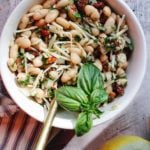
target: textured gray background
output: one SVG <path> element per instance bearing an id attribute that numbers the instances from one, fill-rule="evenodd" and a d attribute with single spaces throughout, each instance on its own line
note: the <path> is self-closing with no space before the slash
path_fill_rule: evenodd
<path id="1" fill-rule="evenodd" d="M 143 83 L 138 93 L 135 98 L 134 103 L 121 114 L 119 118 L 112 122 L 107 123 L 94 128 L 92 130 L 90 133 L 80 138 L 74 137 L 72 139 L 68 144 L 65 149 L 66 150 L 71 150 L 69 149 L 76 150 L 84 149 L 87 150 L 96 150 L 104 141 L 109 139 L 116 135 L 127 134 L 138 135 L 144 137 L 148 139 L 150 138 L 150 84 L 150 74 L 149 76 L 150 70 L 150 62 L 149 64 L 150 55 L 149 51 L 150 47 L 150 16 L 149 18 L 150 12 L 150 0 L 125 0 L 134 12 L 140 21 L 143 27 L 145 34 L 147 42 L 148 59 L 148 63 L 147 70 Z M 0 8 L 0 32 L 8 16 L 8 14 L 10 14 L 14 8 L 21 0 L 0 0 L 1 3 Z M 3 87 L 1 86 L 0 90 L 2 91 Z"/>

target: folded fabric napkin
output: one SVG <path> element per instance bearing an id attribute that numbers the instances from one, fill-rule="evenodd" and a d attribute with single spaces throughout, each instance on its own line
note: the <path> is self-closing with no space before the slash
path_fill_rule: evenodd
<path id="1" fill-rule="evenodd" d="M 41 127 L 41 123 L 38 122 L 33 119 L 26 114 L 17 107 L 11 99 L 4 95 L 7 95 L 6 91 L 4 89 L 4 85 L 3 87 L 2 82 L 0 82 L 0 150 L 7 149 L 5 150 L 16 149 L 22 149 L 20 150 L 28 149 L 32 149 L 34 143 L 38 136 L 37 131 L 40 131 Z"/>
<path id="2" fill-rule="evenodd" d="M 30 150 L 34 149 L 34 147 L 37 141 L 42 125 L 41 123 L 35 120 L 29 116 L 19 109 L 15 103 L 9 98 L 7 92 L 6 92 L 1 80 L 0 81 L 0 150 Z M 49 139 L 50 141 L 60 130 L 61 129 L 54 128 L 53 129 Z"/>

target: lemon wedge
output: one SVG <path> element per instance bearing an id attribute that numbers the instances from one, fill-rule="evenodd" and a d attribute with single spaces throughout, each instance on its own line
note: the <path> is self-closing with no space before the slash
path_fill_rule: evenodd
<path id="1" fill-rule="evenodd" d="M 150 150 L 150 142 L 140 137 L 136 136 L 129 136 L 125 135 L 127 136 L 119 136 L 108 141 L 102 146 L 100 150 Z"/>

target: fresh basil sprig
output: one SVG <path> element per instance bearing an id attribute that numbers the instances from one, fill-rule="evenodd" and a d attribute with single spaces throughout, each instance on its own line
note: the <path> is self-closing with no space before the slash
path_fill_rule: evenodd
<path id="1" fill-rule="evenodd" d="M 76 136 L 80 136 L 86 133 L 91 129 L 93 120 L 92 121 L 92 117 L 93 113 L 96 117 L 101 117 L 99 116 L 103 113 L 99 110 L 99 105 L 107 101 L 108 99 L 108 95 L 104 89 L 104 85 L 100 70 L 94 65 L 92 64 L 84 64 L 80 69 L 77 81 L 77 87 L 65 86 L 64 86 L 60 88 L 55 91 L 55 97 L 58 102 L 59 105 L 66 110 L 76 112 L 80 112 L 79 116 L 78 116 L 75 128 Z"/>

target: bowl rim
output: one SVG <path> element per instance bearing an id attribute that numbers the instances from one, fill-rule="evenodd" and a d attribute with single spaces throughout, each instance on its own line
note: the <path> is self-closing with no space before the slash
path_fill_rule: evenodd
<path id="1" fill-rule="evenodd" d="M 92 126 L 96 126 L 105 122 L 109 120 L 115 119 L 121 112 L 126 109 L 128 105 L 132 102 L 138 91 L 141 86 L 142 82 L 143 81 L 146 70 L 147 64 L 147 56 L 146 45 L 146 41 L 142 27 L 137 18 L 133 12 L 127 4 L 123 1 L 117 0 L 118 3 L 127 10 L 132 17 L 132 18 L 135 22 L 139 31 L 139 32 L 142 37 L 143 41 L 142 40 L 143 46 L 143 53 L 144 57 L 143 68 L 142 72 L 139 78 L 138 86 L 137 86 L 135 91 L 132 97 L 128 98 L 130 99 L 130 101 L 115 113 L 110 117 L 109 117 L 102 122 L 97 122 Z M 35 119 L 39 121 L 41 121 L 33 114 L 27 110 L 25 109 L 23 105 L 19 105 L 18 102 L 15 97 L 9 90 L 8 84 L 3 73 L 2 67 L 2 63 L 0 61 L 0 72 L 2 79 L 2 80 L 7 91 L 12 98 L 15 103 L 25 112 Z M 5 32 L 4 31 L 8 28 L 9 22 L 11 19 L 15 14 L 20 7 L 21 6 L 22 6 L 24 2 L 25 4 L 25 0 L 22 0 L 13 11 L 9 17 L 8 18 L 4 26 L 2 33 L 1 34 L 0 41 L 1 44 L 2 40 L 3 36 L 5 36 Z M 59 123 L 55 122 L 54 121 L 53 126 L 60 128 L 69 129 L 71 129 L 75 128 L 73 126 L 71 127 L 61 124 L 57 124 Z M 0 49 L 2 49 L 2 47 L 0 43 Z"/>

